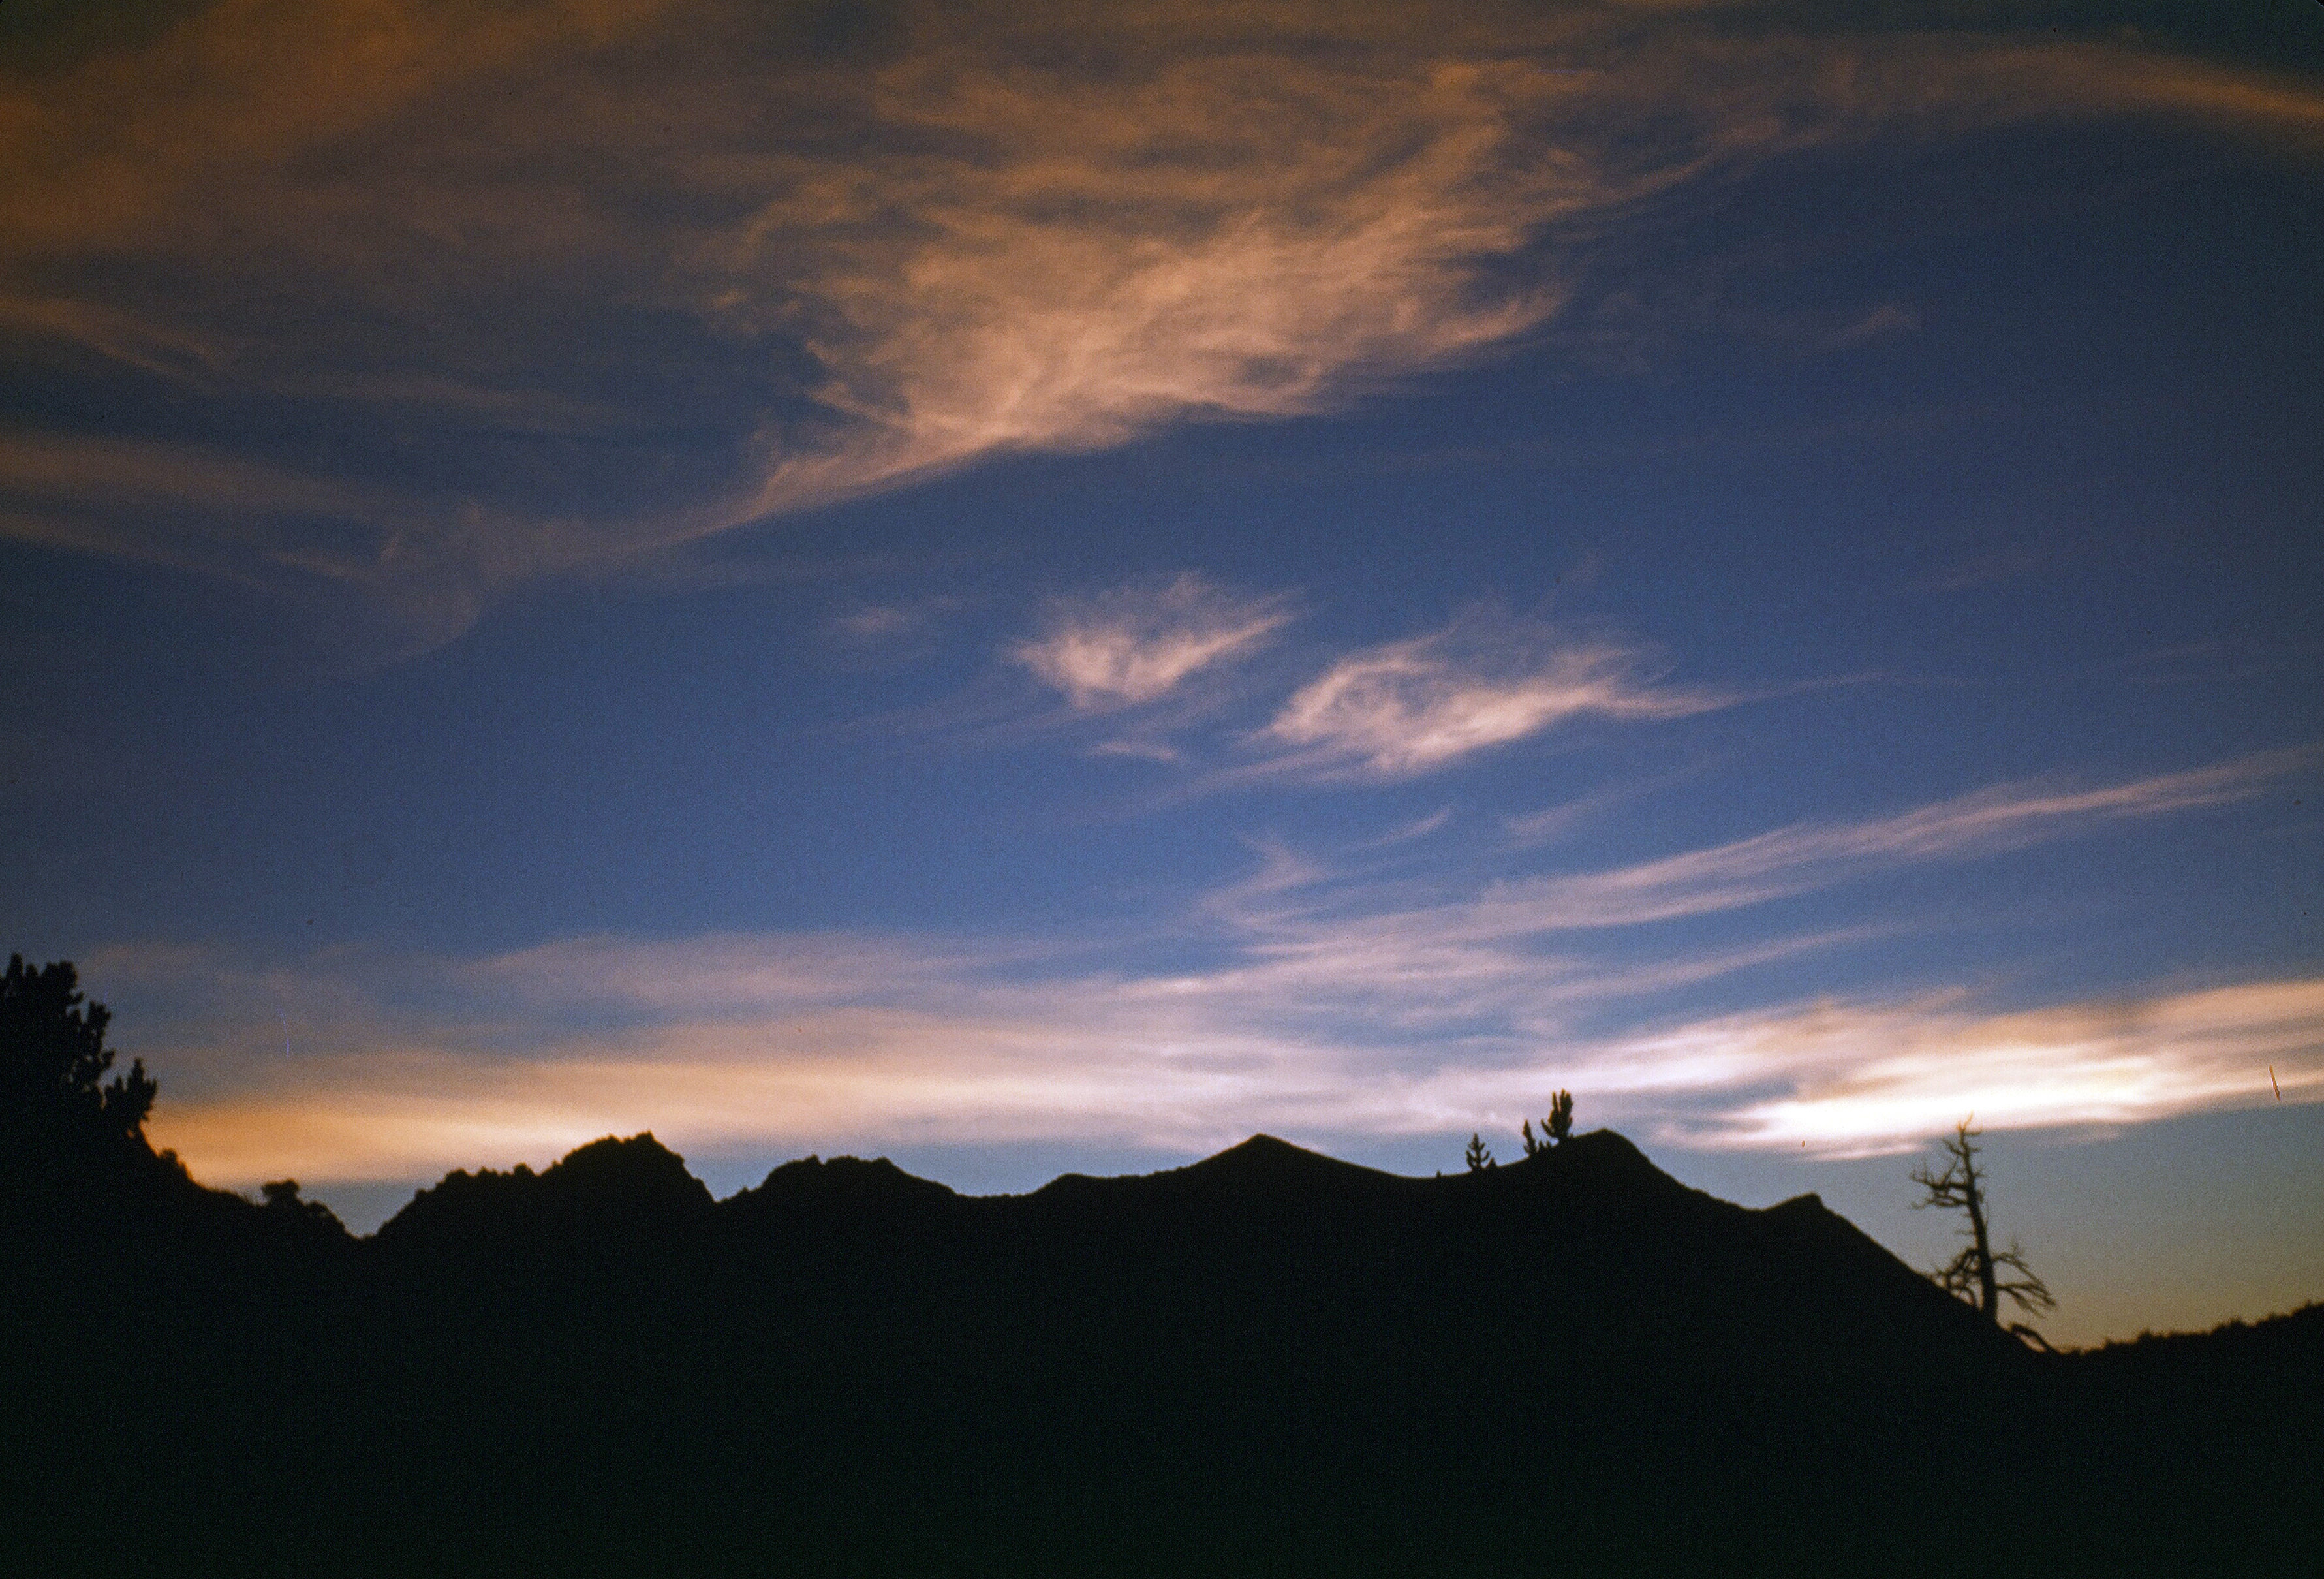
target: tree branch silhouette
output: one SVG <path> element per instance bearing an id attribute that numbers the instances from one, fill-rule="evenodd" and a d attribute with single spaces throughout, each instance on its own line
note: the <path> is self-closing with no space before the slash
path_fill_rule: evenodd
<path id="1" fill-rule="evenodd" d="M 1941 1142 L 1947 1164 L 1940 1173 L 1922 1165 L 1909 1176 L 1925 1193 L 1914 1205 L 1915 1210 L 1932 1206 L 1965 1213 L 1967 1222 L 1960 1232 L 1968 1241 L 1950 1261 L 1928 1274 L 1938 1285 L 1982 1312 L 1996 1327 L 2001 1326 L 2000 1301 L 2006 1297 L 2029 1315 L 2041 1315 L 2055 1309 L 2056 1299 L 2026 1261 L 2021 1246 L 2013 1239 L 2005 1250 L 1992 1249 L 1984 1174 L 1975 1161 L 1981 1149 L 1974 1141 L 1980 1133 L 1967 1117 L 1957 1125 L 1954 1138 Z"/>

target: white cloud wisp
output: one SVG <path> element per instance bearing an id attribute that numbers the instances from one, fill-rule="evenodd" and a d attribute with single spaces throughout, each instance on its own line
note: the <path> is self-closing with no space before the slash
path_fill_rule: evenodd
<path id="1" fill-rule="evenodd" d="M 1417 905 L 1278 848 L 1255 879 L 1205 895 L 1170 936 L 963 943 L 914 935 L 728 935 L 671 943 L 579 937 L 475 961 L 397 960 L 337 953 L 292 968 L 256 969 L 198 948 L 121 948 L 88 958 L 87 979 L 149 1028 L 134 1045 L 166 1084 L 153 1132 L 208 1177 L 235 1184 L 290 1172 L 315 1181 L 416 1177 L 450 1167 L 544 1160 L 597 1134 L 650 1127 L 678 1146 L 771 1149 L 1066 1139 L 1197 1151 L 1262 1129 L 1320 1138 L 1513 1128 L 1562 1086 L 1588 1094 L 1593 1115 L 1689 1146 L 1857 1153 L 1909 1147 L 1971 1112 L 1992 1128 L 2119 1126 L 2262 1101 L 2324 1102 L 2324 979 L 2292 976 L 2126 990 L 1996 1007 L 1969 984 L 1909 994 L 1863 993 L 1710 1014 L 1686 1008 L 1706 983 L 1745 992 L 1754 971 L 1844 951 L 1883 930 L 1860 925 L 1722 942 L 1579 947 L 1608 923 L 1688 911 L 1658 863 L 1541 884 L 1520 903 L 1506 885 Z M 2266 780 L 2265 762 L 2250 761 L 2082 791 L 1991 790 L 1884 818 L 1695 853 L 1699 909 L 2101 827 L 2120 817 L 2213 805 Z M 278 1012 L 301 1052 L 276 1057 Z M 1157 969 L 1155 943 L 1186 963 Z"/>
<path id="2" fill-rule="evenodd" d="M 1158 701 L 1196 675 L 1251 655 L 1294 617 L 1286 596 L 1247 596 L 1227 591 L 1192 572 L 1157 587 L 1125 586 L 1088 599 L 1055 601 L 1046 612 L 1040 633 L 1012 645 L 1008 656 L 1063 695 L 1076 711 L 1095 712 Z"/>
<path id="3" fill-rule="evenodd" d="M 1259 771 L 1270 776 L 1389 780 L 1415 777 L 1584 717 L 1620 720 L 1669 719 L 1729 706 L 1736 698 L 1706 690 L 1658 687 L 1647 677 L 1641 651 L 1609 639 L 1568 641 L 1545 629 L 1483 612 L 1464 616 L 1443 632 L 1375 647 L 1343 658 L 1293 694 L 1253 743 L 1268 754 Z"/>
<path id="4" fill-rule="evenodd" d="M 1726 844 L 1603 871 L 1512 881 L 1497 885 L 1476 908 L 1489 928 L 1526 924 L 1545 929 L 1627 926 L 1738 909 L 1909 864 L 1992 854 L 2130 819 L 2227 804 L 2254 796 L 2316 753 L 2299 750 L 2260 753 L 2214 766 L 2081 790 L 2039 785 L 2002 785 L 1891 816 L 1850 823 L 1794 826 Z"/>

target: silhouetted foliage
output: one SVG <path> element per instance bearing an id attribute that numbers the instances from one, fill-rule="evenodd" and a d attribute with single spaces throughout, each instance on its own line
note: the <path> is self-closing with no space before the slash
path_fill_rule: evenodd
<path id="1" fill-rule="evenodd" d="M 1471 1172 L 1479 1172 L 1498 1166 L 1494 1156 L 1479 1133 L 1473 1132 L 1464 1155 L 1467 1169 Z"/>
<path id="2" fill-rule="evenodd" d="M 325 1203 L 302 1197 L 300 1185 L 293 1178 L 262 1184 L 263 1209 L 271 1219 L 293 1223 L 303 1228 L 321 1229 L 329 1233 L 343 1233 L 344 1229 L 336 1214 Z"/>
<path id="3" fill-rule="evenodd" d="M 1571 1131 L 1572 1120 L 1572 1099 L 1570 1091 L 1560 1090 L 1554 1097 L 1552 1112 L 1545 1119 L 1541 1136 L 1536 1137 L 1529 1120 L 1521 1124 L 1521 1132 L 1525 1153 L 1527 1157 L 1536 1156 L 1565 1140 Z"/>
<path id="4" fill-rule="evenodd" d="M 1928 1274 L 1938 1285 L 1982 1312 L 1995 1326 L 2002 1325 L 2000 1302 L 2006 1297 L 2031 1316 L 2055 1309 L 2055 1298 L 2030 1268 L 2016 1241 L 1999 1251 L 1991 1248 L 1984 1176 L 1975 1161 L 1980 1149 L 1973 1143 L 1978 1132 L 1966 1118 L 1957 1125 L 1954 1139 L 1941 1142 L 1948 1160 L 1941 1173 L 1918 1167 L 1909 1177 L 1925 1191 L 1914 1209 L 1933 1206 L 1964 1212 L 1967 1220 L 1960 1233 L 1968 1241 L 1951 1260 Z M 2011 1324 L 2011 1330 L 2040 1342 L 2031 1328 Z"/>
<path id="5" fill-rule="evenodd" d="M 0 1193 L 0 1573 L 139 1574 L 664 1574 L 1419 1575 L 1521 1563 L 1534 1574 L 1926 1574 L 1952 1563 L 1936 1531 L 1962 1506 L 2011 1532 L 2014 1562 L 2043 1574 L 2308 1572 L 2319 1540 L 2312 1487 L 2324 1474 L 2324 1315 L 2077 1355 L 2031 1353 L 1808 1196 L 1751 1211 L 1680 1185 L 1614 1133 L 1564 1136 L 1492 1181 L 1403 1178 L 1259 1136 L 1188 1168 L 1119 1179 L 1065 1176 L 1024 1196 L 969 1197 L 881 1160 L 803 1159 L 721 1202 L 650 1134 L 593 1141 L 546 1168 L 451 1173 L 364 1240 L 351 1240 L 287 1177 L 263 1187 L 263 1205 L 198 1187 Z M 1969 1432 L 1970 1451 L 1930 1453 L 1931 1421 Z M 1581 1510 L 1562 1542 L 1540 1541 L 1545 1508 Z"/>
<path id="6" fill-rule="evenodd" d="M 74 965 L 63 960 L 35 969 L 13 954 L 0 984 L 0 1123 L 14 1144 L 139 1140 L 159 1088 L 137 1059 L 127 1073 L 105 1082 L 116 1054 L 104 1043 L 111 1015 L 103 1004 L 82 999 Z"/>

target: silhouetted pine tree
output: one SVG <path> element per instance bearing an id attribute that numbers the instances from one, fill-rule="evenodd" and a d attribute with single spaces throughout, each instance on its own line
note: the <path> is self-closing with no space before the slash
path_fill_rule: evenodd
<path id="1" fill-rule="evenodd" d="M 72 963 L 61 960 L 36 969 L 14 954 L 0 983 L 0 1129 L 14 1141 L 53 1146 L 110 1140 L 139 1140 L 159 1088 L 136 1059 L 127 1074 L 104 1082 L 116 1054 L 104 1045 L 110 1012 L 102 1003 L 84 1002 Z"/>
<path id="2" fill-rule="evenodd" d="M 1570 1133 L 1572 1126 L 1572 1099 L 1570 1091 L 1560 1090 L 1554 1097 L 1552 1112 L 1545 1120 L 1542 1135 L 1536 1138 L 1528 1119 L 1521 1126 L 1525 1154 L 1533 1157 L 1564 1140 Z"/>

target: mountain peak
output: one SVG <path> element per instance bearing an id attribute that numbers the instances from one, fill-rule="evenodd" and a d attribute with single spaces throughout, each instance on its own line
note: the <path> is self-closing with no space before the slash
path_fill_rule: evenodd
<path id="1" fill-rule="evenodd" d="M 648 1131 L 628 1138 L 608 1136 L 579 1147 L 537 1175 L 522 1165 L 506 1173 L 487 1169 L 450 1173 L 434 1187 L 420 1191 L 410 1203 L 382 1226 L 379 1236 L 384 1242 L 493 1244 L 505 1238 L 544 1235 L 587 1225 L 595 1231 L 643 1232 L 696 1216 L 714 1204 L 708 1188 L 687 1171 L 683 1159 Z"/>
<path id="2" fill-rule="evenodd" d="M 627 1138 L 605 1137 L 575 1150 L 540 1175 L 540 1184 L 547 1195 L 577 1202 L 605 1203 L 618 1201 L 630 1209 L 689 1210 L 709 1205 L 714 1201 L 707 1187 L 687 1171 L 682 1159 L 647 1131 Z"/>
<path id="3" fill-rule="evenodd" d="M 866 1159 L 846 1155 L 827 1159 L 813 1155 L 778 1165 L 757 1187 L 742 1192 L 738 1199 L 763 1204 L 813 1201 L 858 1203 L 933 1202 L 957 1198 L 955 1192 L 942 1183 L 909 1174 L 886 1158 Z"/>
<path id="4" fill-rule="evenodd" d="M 1299 1190 L 1316 1187 L 1339 1188 L 1397 1181 L 1396 1176 L 1317 1152 L 1260 1132 L 1224 1150 L 1184 1168 L 1148 1176 L 1154 1180 L 1175 1179 L 1246 1191 Z"/>
<path id="5" fill-rule="evenodd" d="M 1352 1166 L 1262 1132 L 1254 1134 L 1244 1140 L 1189 1167 L 1208 1169 L 1322 1166 L 1334 1168 Z"/>
<path id="6" fill-rule="evenodd" d="M 650 1131 L 627 1138 L 607 1136 L 576 1148 L 541 1173 L 543 1181 L 562 1180 L 569 1186 L 637 1185 L 673 1187 L 682 1179 L 697 1189 L 704 1187 L 686 1169 L 683 1158 L 660 1143 Z"/>

